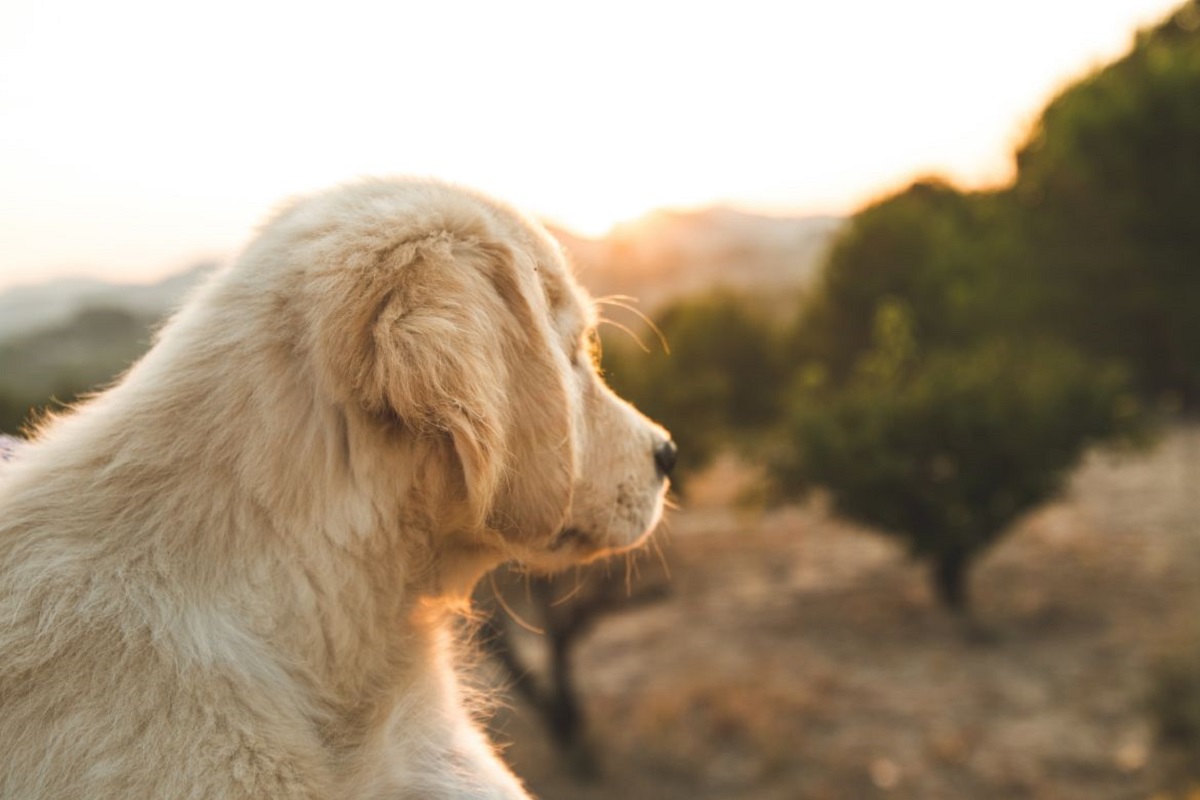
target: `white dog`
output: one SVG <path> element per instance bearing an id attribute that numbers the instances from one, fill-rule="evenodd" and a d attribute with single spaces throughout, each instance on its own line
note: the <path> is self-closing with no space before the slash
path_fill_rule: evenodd
<path id="1" fill-rule="evenodd" d="M 112 388 L 40 429 L 0 474 L 0 798 L 526 798 L 469 717 L 448 657 L 446 619 L 484 572 L 507 559 L 550 570 L 636 545 L 657 523 L 675 450 L 666 433 L 604 387 L 592 359 L 593 311 L 566 268 L 558 247 L 539 226 L 488 199 L 432 181 L 365 182 L 295 203 L 271 221 L 232 267 L 215 276 L 162 331 L 153 349 Z"/>

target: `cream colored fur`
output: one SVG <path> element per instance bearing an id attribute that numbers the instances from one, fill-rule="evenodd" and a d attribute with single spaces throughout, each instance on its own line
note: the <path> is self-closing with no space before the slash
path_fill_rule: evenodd
<path id="1" fill-rule="evenodd" d="M 162 330 L 153 349 L 112 388 L 41 428 L 0 471 L 0 798 L 526 798 L 470 718 L 450 661 L 446 621 L 482 573 L 505 560 L 550 570 L 634 545 L 658 522 L 665 486 L 652 457 L 667 435 L 604 387 L 588 355 L 593 308 L 569 274 L 556 244 L 536 225 L 489 199 L 431 181 L 363 182 L 295 203 L 269 222 L 233 266 L 217 275 Z"/>

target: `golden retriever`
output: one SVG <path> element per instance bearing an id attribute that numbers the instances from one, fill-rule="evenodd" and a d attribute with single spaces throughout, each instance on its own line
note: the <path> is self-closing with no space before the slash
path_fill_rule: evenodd
<path id="1" fill-rule="evenodd" d="M 592 359 L 593 305 L 571 277 L 558 246 L 541 227 L 493 200 L 430 180 L 366 181 L 294 203 L 268 223 L 232 266 L 213 277 L 161 331 L 153 348 L 116 385 L 38 430 L 0 474 L 0 798 L 526 798 L 525 790 L 498 759 L 467 711 L 448 653 L 447 620 L 483 573 L 506 560 L 547 571 L 634 546 L 657 524 L 675 451 L 666 432 L 607 390 Z"/>

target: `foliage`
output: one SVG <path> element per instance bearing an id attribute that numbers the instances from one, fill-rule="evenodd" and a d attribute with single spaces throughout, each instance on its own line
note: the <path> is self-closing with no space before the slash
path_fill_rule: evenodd
<path id="1" fill-rule="evenodd" d="M 938 596 L 953 608 L 966 605 L 965 574 L 972 561 L 1023 514 L 1053 496 L 1090 442 L 1137 431 L 1137 410 L 1119 369 L 1103 368 L 1061 345 L 990 341 L 959 350 L 944 349 L 919 358 L 902 308 L 890 305 L 879 315 L 874 347 L 858 363 L 856 374 L 842 387 L 800 386 L 788 425 L 793 448 L 776 466 L 776 475 L 792 489 L 824 486 L 840 514 L 904 538 L 915 555 L 932 560 Z"/>
<path id="2" fill-rule="evenodd" d="M 1018 150 L 1015 195 L 1020 201 L 1022 230 L 1028 240 L 1046 305 L 1042 319 L 1050 330 L 1072 339 L 1089 352 L 1107 358 L 1119 358 L 1129 365 L 1140 389 L 1149 396 L 1171 394 L 1193 408 L 1200 400 L 1200 243 L 1196 212 L 1200 203 L 1200 2 L 1192 0 L 1158 28 L 1141 34 L 1130 54 L 1067 89 L 1047 106 L 1028 141 Z"/>
<path id="3" fill-rule="evenodd" d="M 870 343 L 878 304 L 897 300 L 909 308 L 916 333 L 926 348 L 961 345 L 1016 330 L 1068 341 L 1093 357 L 1124 362 L 1141 394 L 1154 400 L 1170 394 L 1190 408 L 1200 404 L 1200 246 L 1200 227 L 1193 221 L 1200 196 L 1200 58 L 1200 2 L 1191 0 L 1162 25 L 1141 35 L 1130 54 L 1067 89 L 1049 104 L 1016 156 L 1018 171 L 1013 186 L 986 192 L 963 192 L 935 179 L 923 180 L 856 213 L 835 245 L 820 282 L 806 302 L 788 342 L 795 362 L 821 368 L 835 384 L 847 380 Z"/>
<path id="4" fill-rule="evenodd" d="M 615 391 L 672 432 L 681 452 L 680 475 L 703 466 L 721 443 L 732 438 L 751 439 L 771 426 L 778 417 L 785 366 L 779 354 L 777 326 L 750 298 L 723 291 L 673 303 L 657 316 L 656 323 L 669 347 L 642 352 L 629 337 L 604 336 L 602 362 L 606 378 Z"/>
<path id="5" fill-rule="evenodd" d="M 898 303 L 907 308 L 916 333 L 927 347 L 958 346 L 1016 325 L 1029 308 L 1028 290 L 1015 279 L 1019 241 L 1010 225 L 1011 205 L 1007 193 L 963 193 L 944 183 L 925 179 L 856 213 L 834 247 L 817 287 L 804 304 L 790 337 L 789 348 L 797 363 L 820 365 L 837 384 L 849 379 L 861 355 L 871 347 L 874 320 L 881 304 Z"/>
<path id="6" fill-rule="evenodd" d="M 787 423 L 792 449 L 775 470 L 786 486 L 824 485 L 842 513 L 906 538 L 915 553 L 933 559 L 940 596 L 952 604 L 965 602 L 964 576 L 971 561 L 1021 514 L 1053 495 L 1088 443 L 1131 433 L 1142 424 L 1126 385 L 1155 401 L 1168 392 L 1194 408 L 1200 401 L 1200 227 L 1193 222 L 1200 192 L 1200 2 L 1192 0 L 1162 26 L 1141 35 L 1130 55 L 1067 90 L 1048 106 L 1029 140 L 1017 154 L 1018 174 L 1012 187 L 968 194 L 935 180 L 922 180 L 856 213 L 833 249 L 819 283 L 804 303 L 786 343 L 796 367 L 795 402 Z"/>

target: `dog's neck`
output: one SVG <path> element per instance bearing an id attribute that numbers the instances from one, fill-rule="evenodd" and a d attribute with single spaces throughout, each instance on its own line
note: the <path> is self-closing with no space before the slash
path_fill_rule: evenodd
<path id="1" fill-rule="evenodd" d="M 55 495 L 77 504 L 76 519 L 122 519 L 139 530 L 139 552 L 112 556 L 142 566 L 171 590 L 146 596 L 154 625 L 170 636 L 222 636 L 223 625 L 272 643 L 271 652 L 288 653 L 293 663 L 278 665 L 309 682 L 335 713 L 363 713 L 391 689 L 412 678 L 414 665 L 429 664 L 428 652 L 448 611 L 465 603 L 476 580 L 504 557 L 464 528 L 460 487 L 446 468 L 448 441 L 420 440 L 337 409 L 287 386 L 198 385 L 221 373 L 166 342 L 171 358 L 147 357 L 112 394 L 47 429 L 45 457 L 62 465 L 50 480 L 104 481 L 128 487 L 125 492 L 92 492 L 87 485 L 65 487 Z M 177 431 L 172 448 L 140 435 L 141 430 L 162 430 L 165 425 Z M 188 495 L 188 474 L 206 473 L 206 496 Z M 75 472 L 62 467 L 84 457 L 68 448 L 86 447 L 93 463 Z M 78 538 L 102 549 L 105 530 L 79 530 Z M 167 524 L 181 517 L 194 521 L 186 530 Z M 180 651 L 205 653 L 206 643 L 199 641 Z M 120 507 L 87 509 L 88 504 L 118 502 Z M 197 624 L 179 631 L 180 614 Z M 378 437 L 395 437 L 388 447 L 379 447 Z M 224 564 L 219 572 L 197 565 Z M 237 414 L 238 425 L 222 423 Z"/>
<path id="2" fill-rule="evenodd" d="M 303 533 L 262 553 L 265 560 L 290 578 L 281 584 L 292 594 L 258 620 L 261 634 L 279 638 L 285 649 L 304 661 L 305 669 L 339 713 L 366 714 L 393 688 L 413 679 L 412 669 L 432 663 L 427 651 L 439 640 L 447 615 L 466 608 L 473 587 L 482 575 L 502 561 L 502 554 L 483 544 L 488 537 L 474 535 L 462 526 L 460 489 L 444 479 L 447 442 L 409 440 L 402 431 L 381 429 L 370 422 L 342 416 L 337 424 L 315 425 L 318 430 L 341 430 L 342 440 L 324 443 L 326 474 L 292 476 L 310 487 L 306 497 L 279 509 L 267 529 Z M 319 605 L 320 613 L 297 614 L 281 627 L 279 608 L 315 610 Z M 387 449 L 363 440 L 395 437 Z M 251 496 L 244 500 L 260 508 L 263 499 Z M 271 468 L 287 469 L 281 462 Z"/>

